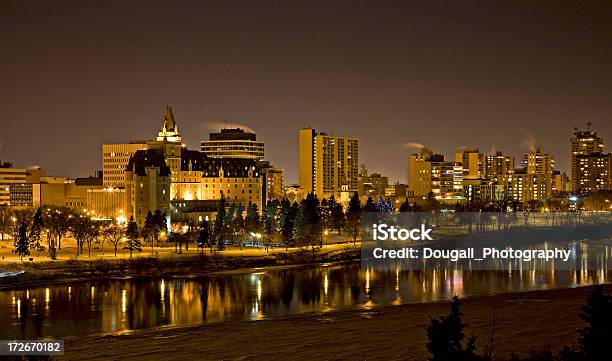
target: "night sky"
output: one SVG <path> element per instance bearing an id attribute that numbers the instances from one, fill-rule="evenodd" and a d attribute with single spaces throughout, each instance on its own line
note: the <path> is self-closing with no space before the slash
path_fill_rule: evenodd
<path id="1" fill-rule="evenodd" d="M 199 141 L 226 121 L 250 126 L 266 144 L 266 158 L 286 170 L 286 184 L 297 181 L 297 129 L 309 126 L 335 134 L 356 136 L 360 141 L 360 163 L 404 183 L 410 143 L 423 143 L 450 157 L 462 146 L 476 146 L 486 153 L 494 149 L 514 154 L 517 158 L 534 143 L 555 154 L 559 168 L 567 171 L 570 137 L 574 126 L 585 127 L 589 120 L 604 138 L 609 152 L 612 133 L 612 1 L 591 2 L 525 1 L 439 1 L 192 1 L 156 2 L 100 1 L 5 1 L 0 2 L 0 159 L 21 166 L 39 165 L 53 175 L 86 176 L 101 168 L 101 143 L 153 138 L 161 123 L 164 105 L 172 105 L 183 137 L 189 148 L 199 149 Z"/>

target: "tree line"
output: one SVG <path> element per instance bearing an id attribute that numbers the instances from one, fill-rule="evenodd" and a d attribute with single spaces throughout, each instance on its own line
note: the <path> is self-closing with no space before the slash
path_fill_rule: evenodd
<path id="1" fill-rule="evenodd" d="M 5 234 L 12 236 L 15 252 L 21 260 L 35 252 L 38 256 L 42 253 L 47 253 L 51 259 L 56 259 L 58 250 L 62 250 L 62 240 L 71 235 L 76 243 L 75 257 L 83 255 L 86 246 L 88 257 L 91 257 L 91 248 L 94 243 L 100 243 L 104 254 L 104 243 L 112 245 L 115 258 L 120 244 L 130 252 L 130 258 L 134 251 L 142 251 L 143 241 L 152 245 L 159 242 L 159 235 L 166 230 L 165 216 L 158 211 L 148 213 L 144 226 L 139 228 L 132 216 L 127 222 L 116 222 L 112 220 L 104 220 L 96 219 L 87 212 L 61 206 L 51 206 L 47 207 L 16 209 L 8 207 L 0 207 L 0 233 L 3 241 Z"/>

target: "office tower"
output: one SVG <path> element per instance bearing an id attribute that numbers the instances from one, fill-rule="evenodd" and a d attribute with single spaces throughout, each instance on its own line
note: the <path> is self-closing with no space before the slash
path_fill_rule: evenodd
<path id="1" fill-rule="evenodd" d="M 550 154 L 545 153 L 541 147 L 538 147 L 535 152 L 527 153 L 523 155 L 522 161 L 522 165 L 527 174 L 531 174 L 542 175 L 545 188 L 545 197 L 552 195 L 553 185 L 554 157 Z"/>
<path id="2" fill-rule="evenodd" d="M 19 184 L 26 183 L 27 173 L 27 169 L 21 168 L 13 168 L 11 163 L 6 162 L 0 164 L 0 205 L 11 205 L 10 187 L 14 184 Z"/>
<path id="3" fill-rule="evenodd" d="M 484 157 L 482 153 L 479 153 L 477 148 L 467 148 L 460 152 L 455 153 L 455 161 L 461 164 L 463 168 L 463 174 L 464 178 L 475 179 L 484 177 Z"/>
<path id="4" fill-rule="evenodd" d="M 586 131 L 582 131 L 575 128 L 574 137 L 571 138 L 571 151 L 570 158 L 571 180 L 571 185 L 572 191 L 580 191 L 581 177 L 580 171 L 578 165 L 577 158 L 578 156 L 587 155 L 595 153 L 603 153 L 604 147 L 602 138 L 599 138 L 597 132 L 587 129 Z"/>
<path id="5" fill-rule="evenodd" d="M 255 133 L 249 132 L 239 128 L 225 128 L 218 132 L 209 134 L 209 140 L 205 140 L 201 141 L 201 151 L 213 158 L 240 158 L 262 160 L 264 157 L 264 143 L 257 140 Z"/>
<path id="6" fill-rule="evenodd" d="M 45 176 L 44 172 L 40 167 L 22 168 L 14 168 L 12 164 L 8 162 L 0 163 L 0 205 L 10 205 L 19 206 L 24 205 L 26 206 L 31 205 L 31 201 L 32 183 L 39 182 L 40 178 Z"/>
<path id="7" fill-rule="evenodd" d="M 463 199 L 463 169 L 460 162 L 444 161 L 444 156 L 440 154 L 433 154 L 428 148 L 424 148 L 417 154 L 413 154 L 409 157 L 408 172 L 409 176 L 408 181 L 408 192 L 415 200 L 427 198 L 431 192 L 436 199 L 448 201 Z"/>
<path id="8" fill-rule="evenodd" d="M 136 141 L 125 144 L 102 144 L 103 166 L 103 186 L 109 188 L 121 188 L 125 186 L 125 170 L 131 157 L 137 152 L 135 151 L 146 149 L 147 145 L 145 141 Z"/>
<path id="9" fill-rule="evenodd" d="M 351 137 L 328 135 L 324 133 L 317 134 L 313 128 L 306 128 L 299 131 L 299 183 L 306 193 L 313 192 L 320 198 L 333 195 L 337 197 L 342 193 L 348 193 L 358 191 L 358 140 Z"/>

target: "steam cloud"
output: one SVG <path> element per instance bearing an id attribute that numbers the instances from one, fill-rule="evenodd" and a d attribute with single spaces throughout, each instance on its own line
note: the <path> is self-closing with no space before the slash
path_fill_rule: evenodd
<path id="1" fill-rule="evenodd" d="M 526 148 L 528 152 L 532 153 L 536 151 L 537 147 L 537 142 L 535 138 L 535 137 L 530 134 L 525 133 L 523 137 L 522 143 L 525 148 Z"/>
<path id="2" fill-rule="evenodd" d="M 220 129 L 227 128 L 239 128 L 244 130 L 247 132 L 256 133 L 253 129 L 248 126 L 242 124 L 227 122 L 210 122 L 212 123 L 208 123 L 208 128 L 213 131 L 219 131 Z"/>
<path id="3" fill-rule="evenodd" d="M 425 145 L 415 142 L 407 142 L 403 144 L 403 148 L 408 149 L 420 149 L 425 148 Z"/>

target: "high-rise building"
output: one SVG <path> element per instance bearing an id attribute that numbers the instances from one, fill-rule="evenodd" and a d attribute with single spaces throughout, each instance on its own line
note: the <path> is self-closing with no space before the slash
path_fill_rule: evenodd
<path id="1" fill-rule="evenodd" d="M 103 186 L 109 188 L 120 188 L 125 187 L 125 170 L 131 157 L 137 152 L 135 151 L 146 149 L 147 145 L 145 141 L 136 141 L 125 144 L 102 144 L 103 166 Z"/>
<path id="2" fill-rule="evenodd" d="M 419 154 L 413 154 L 409 157 L 408 172 L 408 194 L 416 200 L 427 198 L 431 192 L 437 200 L 450 201 L 463 199 L 463 168 L 460 162 L 445 161 L 443 155 L 439 154 L 433 154 L 428 148 L 423 148 Z"/>
<path id="3" fill-rule="evenodd" d="M 571 178 L 571 183 L 572 191 L 580 191 L 581 176 L 577 158 L 578 156 L 587 155 L 595 153 L 603 153 L 604 147 L 602 138 L 598 137 L 598 133 L 589 129 L 585 131 L 581 131 L 576 128 L 574 133 L 574 137 L 571 138 L 571 152 L 570 156 Z"/>
<path id="4" fill-rule="evenodd" d="M 535 152 L 527 153 L 523 155 L 522 161 L 522 165 L 527 174 L 533 174 L 542 175 L 546 192 L 545 193 L 545 197 L 549 197 L 552 193 L 553 189 L 553 182 L 554 160 L 553 155 L 545 153 L 541 147 L 538 147 Z"/>
<path id="5" fill-rule="evenodd" d="M 503 184 L 507 182 L 508 176 L 512 174 L 514 169 L 514 157 L 508 155 L 504 155 L 502 152 L 498 151 L 493 155 L 486 155 L 484 158 L 484 174 L 483 178 L 495 181 L 499 184 Z"/>
<path id="6" fill-rule="evenodd" d="M 577 169 L 577 189 L 583 193 L 602 190 L 612 190 L 612 154 L 608 153 L 608 154 L 594 152 L 589 154 L 578 154 L 575 158 Z"/>
<path id="7" fill-rule="evenodd" d="M 526 202 L 534 200 L 541 201 L 539 202 L 546 200 L 548 193 L 548 186 L 546 176 L 542 174 L 529 173 L 524 169 L 516 169 L 510 177 L 508 184 L 508 195 L 510 199 L 521 202 Z"/>
<path id="8" fill-rule="evenodd" d="M 463 174 L 464 178 L 475 179 L 484 177 L 485 170 L 484 169 L 485 164 L 484 161 L 484 155 L 479 152 L 477 148 L 467 148 L 460 152 L 455 153 L 455 161 L 461 164 L 463 168 Z"/>
<path id="9" fill-rule="evenodd" d="M 338 196 L 342 193 L 356 192 L 358 188 L 358 142 L 356 138 L 341 136 L 333 136 L 323 133 L 317 134 L 313 128 L 306 128 L 299 131 L 299 183 L 306 193 L 313 192 L 320 197 Z"/>
<path id="10" fill-rule="evenodd" d="M 249 132 L 239 128 L 223 128 L 219 133 L 209 133 L 209 140 L 205 140 L 201 141 L 201 151 L 213 158 L 240 158 L 261 160 L 264 159 L 264 143 L 257 140 L 255 133 Z"/>

